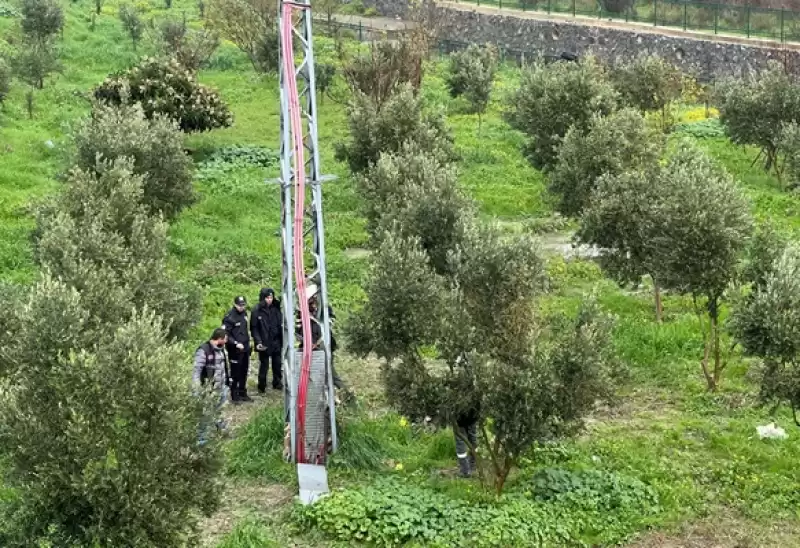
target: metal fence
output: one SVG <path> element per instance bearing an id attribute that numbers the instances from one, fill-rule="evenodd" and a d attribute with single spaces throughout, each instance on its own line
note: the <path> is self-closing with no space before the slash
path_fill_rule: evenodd
<path id="1" fill-rule="evenodd" d="M 736 36 L 765 38 L 782 42 L 800 42 L 800 12 L 789 10 L 699 2 L 688 2 L 676 0 L 455 0 L 456 2 L 504 9 L 566 15 L 574 17 L 587 17 L 645 24 L 656 26 Z"/>

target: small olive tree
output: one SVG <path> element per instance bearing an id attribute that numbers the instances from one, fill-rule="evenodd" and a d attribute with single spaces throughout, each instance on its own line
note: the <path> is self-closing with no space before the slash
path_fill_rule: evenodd
<path id="1" fill-rule="evenodd" d="M 21 19 L 20 23 L 22 31 L 26 38 L 30 41 L 41 43 L 48 42 L 62 31 L 64 24 L 64 15 L 60 3 L 56 0 L 23 0 L 21 4 Z"/>
<path id="2" fill-rule="evenodd" d="M 122 158 L 91 171 L 74 169 L 68 175 L 65 191 L 38 211 L 34 254 L 40 267 L 81 293 L 83 302 L 92 312 L 90 322 L 113 325 L 130 317 L 134 310 L 147 307 L 158 312 L 164 323 L 164 336 L 183 338 L 196 324 L 200 315 L 200 300 L 196 288 L 174 280 L 168 268 L 167 223 L 151 215 L 142 203 L 144 181 L 141 176 L 134 175 L 132 160 Z"/>
<path id="3" fill-rule="evenodd" d="M 454 159 L 453 138 L 445 123 L 443 114 L 424 111 L 422 99 L 414 94 L 409 85 L 400 87 L 380 108 L 368 95 L 357 93 L 348 108 L 348 122 L 350 130 L 350 140 L 346 143 L 338 143 L 336 147 L 336 158 L 349 164 L 350 169 L 355 173 L 362 172 L 376 163 L 382 153 L 390 153 L 399 152 L 406 142 L 412 141 L 422 150 L 426 150 L 445 162 Z"/>
<path id="4" fill-rule="evenodd" d="M 435 271 L 441 275 L 449 270 L 448 256 L 463 238 L 463 222 L 472 215 L 472 205 L 458 188 L 456 168 L 451 164 L 443 163 L 434 155 L 420 149 L 412 143 L 408 143 L 397 154 L 383 153 L 376 165 L 357 177 L 358 188 L 364 200 L 368 231 L 372 234 L 374 244 L 378 245 L 388 230 L 407 237 L 415 237 L 426 252 Z"/>
<path id="5" fill-rule="evenodd" d="M 660 196 L 656 204 L 658 209 L 654 215 L 659 221 L 653 230 L 651 241 L 655 247 L 656 277 L 663 287 L 692 297 L 701 325 L 705 345 L 702 366 L 709 390 L 717 390 L 725 366 L 720 347 L 720 305 L 733 278 L 752 231 L 752 223 L 749 204 L 728 173 L 692 144 L 684 140 L 670 159 L 657 186 Z"/>
<path id="6" fill-rule="evenodd" d="M 770 267 L 761 286 L 754 285 L 751 296 L 734 311 L 732 322 L 733 332 L 747 354 L 760 357 L 765 361 L 761 389 L 761 397 L 764 402 L 778 405 L 785 403 L 791 407 L 795 423 L 800 426 L 796 411 L 800 406 L 800 247 L 790 244 Z"/>
<path id="7" fill-rule="evenodd" d="M 487 110 L 497 68 L 498 49 L 490 44 L 482 46 L 472 44 L 466 50 L 452 54 L 446 79 L 451 97 L 464 96 L 470 104 L 471 110 L 481 116 Z"/>
<path id="8" fill-rule="evenodd" d="M 106 161 L 112 162 L 123 157 L 133 159 L 133 172 L 143 177 L 144 185 L 141 200 L 151 214 L 162 214 L 168 219 L 174 218 L 183 209 L 192 203 L 195 197 L 192 185 L 192 161 L 184 152 L 184 139 L 176 123 L 159 114 L 147 119 L 140 105 L 114 107 L 101 104 L 95 106 L 92 116 L 75 133 L 76 163 L 83 170 L 99 173 L 109 165 Z"/>
<path id="9" fill-rule="evenodd" d="M 228 107 L 216 91 L 199 83 L 195 74 L 189 69 L 181 65 L 177 59 L 162 60 L 153 58 L 146 58 L 137 66 L 125 71 L 108 76 L 103 83 L 95 89 L 94 96 L 98 101 L 113 106 L 139 104 L 148 118 L 152 118 L 157 115 L 162 115 L 176 121 L 183 132 L 203 132 L 231 126 L 233 122 L 233 116 Z"/>
<path id="10" fill-rule="evenodd" d="M 620 174 L 608 174 L 600 177 L 580 221 L 580 226 L 576 236 L 581 243 L 597 246 L 600 250 L 599 262 L 604 271 L 621 285 L 638 285 L 644 275 L 648 275 L 653 280 L 655 304 L 655 317 L 659 323 L 662 319 L 662 308 L 660 286 L 657 275 L 658 265 L 653 238 L 660 221 L 658 203 L 660 196 L 658 185 L 663 184 L 658 165 L 654 163 L 649 169 L 625 172 Z"/>
<path id="11" fill-rule="evenodd" d="M 530 140 L 525 150 L 535 167 L 549 170 L 557 163 L 558 148 L 563 138 L 572 127 L 579 131 L 585 130 L 595 114 L 606 115 L 613 111 L 617 104 L 617 94 L 608 79 L 603 68 L 592 57 L 586 57 L 575 63 L 560 62 L 549 64 L 537 63 L 525 71 L 519 89 L 510 97 L 508 119 L 512 126 L 526 134 Z"/>
<path id="12" fill-rule="evenodd" d="M 591 201 L 592 193 L 599 177 L 603 175 L 616 175 L 628 170 L 635 170 L 656 164 L 663 150 L 663 139 L 655 132 L 649 129 L 643 117 L 633 109 L 623 109 L 606 116 L 594 115 L 584 130 L 573 127 L 569 129 L 558 152 L 557 162 L 549 177 L 549 188 L 559 197 L 558 208 L 563 215 L 579 216 Z"/>
<path id="13" fill-rule="evenodd" d="M 181 66 L 195 73 L 206 64 L 219 46 L 219 38 L 216 33 L 207 29 L 194 29 L 189 27 L 185 20 L 165 19 L 157 27 L 156 43 L 166 56 L 175 58 Z"/>
<path id="14" fill-rule="evenodd" d="M 131 40 L 134 49 L 135 51 L 144 33 L 145 26 L 136 8 L 131 6 L 128 4 L 122 4 L 119 9 L 119 18 L 126 33 L 127 33 Z"/>
<path id="15" fill-rule="evenodd" d="M 16 297 L 19 306 L 4 307 L 0 313 L 8 340 L 0 351 L 6 375 L 0 397 L 0 440 L 8 473 L 3 479 L 17 496 L 1 508 L 0 543 L 7 547 L 50 546 L 120 546 L 165 547 L 191 545 L 197 541 L 197 520 L 201 513 L 209 514 L 218 502 L 219 492 L 215 477 L 221 465 L 220 445 L 215 442 L 197 447 L 197 424 L 210 407 L 208 399 L 192 397 L 185 378 L 185 350 L 180 344 L 165 341 L 166 325 L 151 311 L 134 312 L 102 322 L 92 321 L 96 299 L 46 274 L 31 288 L 20 288 Z"/>
<path id="16" fill-rule="evenodd" d="M 62 70 L 62 66 L 58 58 L 59 53 L 55 45 L 49 41 L 26 41 L 12 60 L 13 73 L 20 79 L 35 89 L 43 89 L 46 79 L 52 74 Z"/>
<path id="17" fill-rule="evenodd" d="M 680 70 L 674 65 L 655 55 L 640 55 L 634 60 L 614 68 L 611 74 L 613 84 L 620 94 L 621 102 L 642 112 L 660 112 L 662 130 L 666 131 L 670 129 L 670 108 L 672 103 L 680 99 L 683 85 L 683 76 Z"/>
<path id="18" fill-rule="evenodd" d="M 409 39 L 402 39 L 396 42 L 383 41 L 371 43 L 368 53 L 359 54 L 351 58 L 342 58 L 342 73 L 352 91 L 356 94 L 363 94 L 370 98 L 376 109 L 380 110 L 403 85 L 410 85 L 416 94 L 421 85 L 423 73 L 423 55 Z"/>
<path id="19" fill-rule="evenodd" d="M 268 0 L 208 0 L 206 7 L 206 25 L 223 38 L 232 42 L 248 57 L 256 72 L 266 73 L 278 71 L 279 46 L 277 23 L 278 12 L 275 2 Z"/>
<path id="20" fill-rule="evenodd" d="M 766 159 L 764 167 L 767 171 L 773 170 L 778 176 L 782 175 L 780 158 L 782 133 L 781 128 L 785 123 L 800 122 L 800 87 L 778 62 L 771 62 L 767 70 L 759 74 L 731 80 L 720 86 L 718 100 L 721 120 L 730 139 L 736 144 L 756 146 L 761 149 L 759 155 L 765 155 Z"/>

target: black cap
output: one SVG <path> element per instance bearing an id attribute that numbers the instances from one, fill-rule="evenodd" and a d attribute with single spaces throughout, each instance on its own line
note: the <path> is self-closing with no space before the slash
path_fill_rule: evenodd
<path id="1" fill-rule="evenodd" d="M 237 296 L 234 300 L 234 304 L 238 306 L 244 306 L 247 304 L 246 300 L 244 296 Z"/>

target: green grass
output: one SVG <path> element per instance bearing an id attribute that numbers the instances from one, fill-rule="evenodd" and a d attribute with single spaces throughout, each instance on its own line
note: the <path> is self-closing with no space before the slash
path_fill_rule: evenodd
<path id="1" fill-rule="evenodd" d="M 784 409 L 774 418 L 756 404 L 753 364 L 733 353 L 720 393 L 706 394 L 699 362 L 703 349 L 696 318 L 686 298 L 665 295 L 665 323 L 655 324 L 650 288 L 621 289 L 606 279 L 593 263 L 552 258 L 548 265 L 555 289 L 542 302 L 543 313 L 575 309 L 583 295 L 595 290 L 603 307 L 618 316 L 613 341 L 630 374 L 620 388 L 620 406 L 598 413 L 579 439 L 530 452 L 508 485 L 511 501 L 500 502 L 494 526 L 513 529 L 514 519 L 541 511 L 547 504 L 522 500 L 536 471 L 546 467 L 572 471 L 596 471 L 641 481 L 657 493 L 659 505 L 653 513 L 635 518 L 625 509 L 602 531 L 577 531 L 579 538 L 620 538 L 651 527 L 676 527 L 730 510 L 758 524 L 797 523 L 800 438 Z M 68 2 L 63 47 L 64 73 L 35 95 L 34 119 L 27 119 L 24 85 L 17 83 L 0 116 L 0 280 L 30 282 L 36 274 L 28 238 L 32 225 L 28 205 L 58 189 L 57 176 L 69 164 L 69 134 L 90 107 L 84 96 L 109 73 L 127 67 L 137 58 L 116 17 L 116 3 L 109 1 L 91 29 L 91 2 Z M 280 287 L 279 199 L 277 186 L 264 182 L 278 175 L 275 167 L 240 166 L 219 176 L 198 177 L 199 201 L 170 227 L 170 253 L 179 276 L 198 283 L 204 288 L 204 320 L 195 333 L 198 340 L 216 327 L 234 295 L 242 292 L 254 301 L 260 286 Z M 444 111 L 454 132 L 462 187 L 475 201 L 483 218 L 520 230 L 543 222 L 554 213 L 543 175 L 531 167 L 519 151 L 525 138 L 502 121 L 503 97 L 519 81 L 516 68 L 502 67 L 494 99 L 480 124 L 476 116 L 465 114 L 464 103 L 448 98 L 442 75 L 444 59 L 430 65 L 422 91 L 430 106 Z M 492 505 L 496 502 L 475 483 L 451 479 L 455 467 L 453 437 L 448 431 L 433 432 L 403 424 L 401 418 L 384 410 L 379 396 L 367 407 L 341 414 L 341 448 L 330 468 L 331 484 L 358 490 L 387 476 L 418 493 L 432 493 L 450 500 Z M 344 106 L 326 98 L 318 107 L 323 170 L 339 177 L 325 186 L 324 201 L 330 291 L 337 314 L 344 321 L 350 308 L 361 301 L 368 262 L 346 256 L 346 249 L 363 247 L 367 239 L 358 196 L 346 166 L 334 160 L 334 144 L 347 135 Z M 231 44 L 224 44 L 199 78 L 218 89 L 235 114 L 234 127 L 188 138 L 188 144 L 202 176 L 203 161 L 220 148 L 233 145 L 258 146 L 277 151 L 279 114 L 276 78 L 256 76 L 244 56 Z M 800 196 L 782 191 L 776 179 L 751 163 L 757 151 L 737 147 L 706 129 L 691 134 L 732 173 L 752 201 L 754 214 L 796 234 L 800 226 Z M 295 470 L 281 460 L 283 427 L 280 409 L 270 407 L 253 418 L 227 446 L 226 474 L 238 481 L 277 482 L 296 489 Z M 286 535 L 271 522 L 247 516 L 220 545 L 227 548 L 281 544 Z M 380 389 L 358 384 L 380 382 L 373 361 L 350 367 L 348 380 L 359 388 Z M 755 426 L 774 420 L 787 429 L 790 439 L 774 442 L 757 440 Z M 196 17 L 196 6 L 189 0 L 176 0 L 172 14 Z M 316 52 L 328 62 L 335 57 L 332 41 L 320 38 Z M 327 545 L 319 533 L 303 530 L 297 537 L 315 545 Z M 0 17 L 0 37 L 9 33 L 15 21 Z M 165 10 L 152 4 L 149 14 L 163 16 Z M 0 498 L 14 496 L 0 486 Z M 143 43 L 139 55 L 151 51 Z"/>

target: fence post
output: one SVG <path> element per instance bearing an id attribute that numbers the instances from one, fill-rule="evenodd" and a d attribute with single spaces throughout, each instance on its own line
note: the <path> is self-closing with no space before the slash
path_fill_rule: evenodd
<path id="1" fill-rule="evenodd" d="M 714 34 L 716 35 L 718 31 L 718 20 L 719 4 L 715 2 L 714 7 Z"/>
<path id="2" fill-rule="evenodd" d="M 359 41 L 363 41 L 363 26 L 362 22 L 359 21 Z"/>
<path id="3" fill-rule="evenodd" d="M 747 12 L 746 10 L 747 16 L 747 22 L 746 27 L 747 37 L 750 38 L 750 20 L 751 10 L 749 2 L 747 5 Z"/>
<path id="4" fill-rule="evenodd" d="M 502 9 L 502 0 L 499 0 L 499 9 Z"/>
<path id="5" fill-rule="evenodd" d="M 687 2 L 684 0 L 683 19 L 683 30 L 686 31 L 687 29 Z"/>
<path id="6" fill-rule="evenodd" d="M 783 44 L 785 40 L 784 29 L 785 9 L 781 8 L 780 23 L 780 40 Z"/>
<path id="7" fill-rule="evenodd" d="M 548 0 L 547 7 L 547 13 L 550 14 L 551 12 L 551 0 Z"/>
<path id="8" fill-rule="evenodd" d="M 653 18 L 653 25 L 657 27 L 657 18 L 658 10 L 657 12 L 658 4 L 658 0 L 653 0 L 654 5 Z"/>
<path id="9" fill-rule="evenodd" d="M 572 0 L 572 16 L 575 17 L 576 15 L 576 0 Z"/>

